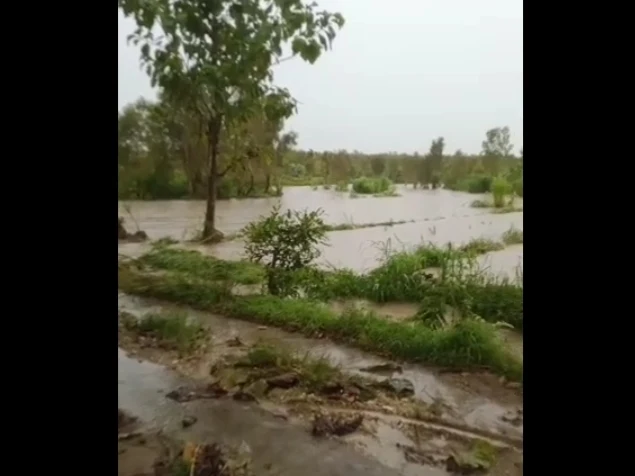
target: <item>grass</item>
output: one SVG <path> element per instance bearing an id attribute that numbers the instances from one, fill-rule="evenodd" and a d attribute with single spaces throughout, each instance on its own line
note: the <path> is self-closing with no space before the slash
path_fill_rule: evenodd
<path id="1" fill-rule="evenodd" d="M 200 325 L 189 321 L 187 317 L 187 313 L 166 311 L 159 313 L 147 313 L 139 319 L 127 318 L 122 318 L 122 323 L 125 328 L 135 334 L 156 339 L 160 346 L 170 349 L 177 350 L 182 354 L 190 353 L 197 349 L 205 335 L 205 329 Z"/>
<path id="2" fill-rule="evenodd" d="M 503 233 L 502 238 L 503 241 L 506 245 L 521 244 L 523 243 L 523 230 L 518 230 L 512 226 L 510 229 Z"/>
<path id="3" fill-rule="evenodd" d="M 275 368 L 279 373 L 294 372 L 299 378 L 301 385 L 310 391 L 320 390 L 327 383 L 332 382 L 336 379 L 341 377 L 341 372 L 326 359 L 309 357 L 308 354 L 302 357 L 297 356 L 289 350 L 283 347 L 264 344 L 260 343 L 249 349 L 246 355 L 237 363 L 242 367 L 248 367 L 260 369 L 270 369 Z"/>
<path id="4" fill-rule="evenodd" d="M 230 317 L 278 327 L 310 336 L 320 335 L 386 356 L 416 362 L 464 368 L 485 367 L 514 380 L 522 379 L 522 363 L 506 350 L 488 323 L 469 319 L 462 320 L 450 327 L 434 329 L 417 322 L 404 323 L 389 321 L 371 312 L 351 310 L 339 315 L 313 299 L 283 299 L 269 295 L 235 296 L 228 295 L 226 289 L 218 284 L 171 273 L 160 275 L 143 274 L 128 268 L 120 268 L 119 273 L 119 286 L 124 292 L 168 300 Z"/>
<path id="5" fill-rule="evenodd" d="M 379 303 L 394 302 L 422 303 L 427 296 L 434 295 L 436 300 L 445 299 L 447 305 L 457 305 L 489 322 L 506 322 L 522 332 L 523 324 L 523 298 L 522 281 L 498 278 L 485 274 L 474 260 L 477 255 L 502 248 L 503 244 L 492 240 L 478 239 L 459 247 L 424 244 L 412 250 L 388 253 L 380 266 L 363 275 L 347 269 L 330 270 L 306 269 L 295 273 L 294 277 L 308 298 L 321 301 L 361 298 Z M 140 258 L 140 262 L 162 270 L 181 273 L 194 279 L 243 284 L 258 284 L 264 281 L 264 269 L 258 265 L 242 261 L 225 261 L 193 251 L 160 247 Z M 515 237 L 520 232 L 514 230 Z M 225 285 L 226 294 L 230 292 Z M 434 274 L 430 268 L 436 268 Z"/>
<path id="6" fill-rule="evenodd" d="M 222 260 L 209 256 L 203 256 L 197 251 L 163 247 L 156 247 L 150 252 L 142 256 L 139 260 L 142 263 L 156 268 L 182 272 L 213 281 L 230 281 L 234 283 L 248 285 L 261 283 L 264 279 L 264 270 L 261 266 L 245 261 L 230 261 Z"/>

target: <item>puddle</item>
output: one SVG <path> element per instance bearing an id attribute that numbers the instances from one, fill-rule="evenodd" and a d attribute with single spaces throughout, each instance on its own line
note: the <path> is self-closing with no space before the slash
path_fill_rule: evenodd
<path id="1" fill-rule="evenodd" d="M 372 366 L 385 364 L 389 361 L 355 349 L 335 344 L 327 340 L 309 339 L 274 328 L 265 328 L 248 322 L 230 319 L 206 313 L 188 310 L 189 314 L 212 329 L 212 352 L 223 352 L 223 346 L 227 341 L 236 337 L 248 345 L 264 340 L 284 345 L 299 353 L 307 353 L 314 357 L 325 357 L 345 373 L 362 375 L 368 378 L 384 379 L 387 375 L 408 379 L 413 383 L 416 397 L 424 402 L 432 404 L 439 400 L 450 407 L 452 415 L 444 415 L 444 419 L 456 419 L 456 425 L 470 425 L 483 430 L 515 438 L 522 439 L 522 426 L 515 426 L 502 420 L 503 416 L 522 407 L 522 396 L 516 392 L 503 387 L 493 375 L 482 379 L 478 376 L 474 376 L 476 386 L 470 382 L 470 375 L 444 374 L 414 364 L 401 364 L 402 372 L 377 375 L 360 370 Z M 130 296 L 120 292 L 118 301 L 120 309 L 139 315 L 149 311 L 157 311 L 161 309 L 185 309 L 171 304 Z M 201 372 L 204 376 L 209 367 L 202 364 Z"/>
<path id="2" fill-rule="evenodd" d="M 337 441 L 325 439 L 316 440 L 303 428 L 281 421 L 259 407 L 247 404 L 240 404 L 231 400 L 200 400 L 181 405 L 165 397 L 166 393 L 181 384 L 187 384 L 186 380 L 158 365 L 129 358 L 120 348 L 118 358 L 119 380 L 118 389 L 119 407 L 129 413 L 138 417 L 141 429 L 161 429 L 164 433 L 181 440 L 205 443 L 219 442 L 229 446 L 249 448 L 255 473 L 260 475 L 293 476 L 306 473 L 307 466 L 311 468 L 311 474 L 317 476 L 397 476 L 399 473 Z M 198 421 L 186 429 L 181 428 L 184 416 L 194 416 Z"/>

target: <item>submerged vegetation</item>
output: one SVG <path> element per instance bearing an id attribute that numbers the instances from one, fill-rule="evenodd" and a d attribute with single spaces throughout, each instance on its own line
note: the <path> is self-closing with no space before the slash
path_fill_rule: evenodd
<path id="1" fill-rule="evenodd" d="M 514 379 L 522 377 L 522 363 L 503 346 L 496 333 L 496 326 L 503 323 L 523 332 L 523 304 L 522 275 L 516 280 L 494 278 L 484 273 L 474 260 L 477 255 L 502 247 L 500 242 L 477 240 L 459 247 L 424 244 L 412 250 L 387 254 L 381 266 L 364 275 L 350 270 L 322 270 L 312 264 L 319 255 L 318 245 L 324 240 L 324 225 L 318 213 L 281 213 L 276 208 L 270 215 L 249 226 L 245 232 L 247 254 L 254 261 L 224 261 L 192 251 L 158 245 L 134 264 L 119 267 L 119 287 L 126 292 L 163 299 L 236 318 L 272 325 L 313 336 L 325 336 L 391 357 L 446 366 L 488 368 Z M 396 321 L 371 311 L 348 308 L 342 313 L 335 312 L 327 305 L 332 299 L 362 298 L 375 302 L 410 302 L 419 304 L 420 311 L 405 321 Z M 232 291 L 233 284 L 263 284 L 262 292 L 236 296 Z M 518 240 L 518 231 L 510 230 L 505 236 L 508 240 Z M 147 267 L 161 271 L 148 273 Z"/>
<path id="2" fill-rule="evenodd" d="M 188 320 L 187 312 L 163 312 L 161 313 L 148 313 L 138 319 L 130 314 L 120 313 L 120 324 L 127 330 L 140 337 L 148 338 L 154 340 L 161 347 L 171 350 L 176 350 L 182 354 L 187 354 L 192 352 L 200 346 L 206 335 L 206 331 L 203 327 L 196 323 Z"/>

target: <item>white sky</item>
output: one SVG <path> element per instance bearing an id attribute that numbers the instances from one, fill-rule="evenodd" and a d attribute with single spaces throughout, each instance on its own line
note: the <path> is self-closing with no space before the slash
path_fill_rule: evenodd
<path id="1" fill-rule="evenodd" d="M 334 41 L 333 50 L 326 53 L 313 65 L 304 64 L 301 60 L 288 61 L 276 67 L 276 83 L 287 88 L 301 102 L 298 114 L 289 120 L 287 128 L 299 132 L 299 147 L 304 149 L 325 150 L 347 149 L 368 152 L 423 152 L 428 150 L 431 140 L 439 136 L 445 137 L 448 154 L 459 148 L 465 152 L 478 153 L 487 128 L 510 126 L 515 152 L 523 146 L 523 0 L 318 0 L 321 9 L 342 12 L 347 22 Z M 139 50 L 126 42 L 126 36 L 133 30 L 133 22 L 119 13 L 118 109 L 141 96 L 154 97 L 148 78 L 139 66 Z"/>

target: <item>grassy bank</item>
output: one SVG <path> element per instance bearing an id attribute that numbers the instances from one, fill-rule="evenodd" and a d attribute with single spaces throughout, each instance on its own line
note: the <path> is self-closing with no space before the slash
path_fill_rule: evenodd
<path id="1" fill-rule="evenodd" d="M 376 303 L 396 302 L 429 303 L 432 295 L 436 307 L 450 307 L 467 316 L 476 315 L 489 322 L 505 322 L 522 332 L 523 324 L 523 300 L 522 275 L 519 281 L 494 277 L 482 272 L 475 261 L 477 255 L 501 249 L 507 244 L 522 243 L 522 231 L 512 228 L 503 234 L 503 242 L 481 239 L 474 240 L 460 247 L 422 245 L 413 250 L 389 254 L 381 265 L 368 273 L 362 274 L 347 269 L 329 270 L 308 269 L 296 273 L 293 277 L 309 298 L 324 301 L 339 299 L 363 298 Z M 265 276 L 264 269 L 258 265 L 244 261 L 226 261 L 192 251 L 162 246 L 158 246 L 151 252 L 141 257 L 139 262 L 161 270 L 176 272 L 197 278 L 217 282 L 224 281 L 248 285 L 262 283 Z"/>
<path id="2" fill-rule="evenodd" d="M 492 329 L 487 323 L 472 319 L 465 319 L 450 327 L 434 329 L 417 321 L 407 322 L 392 322 L 372 313 L 352 310 L 340 315 L 314 299 L 285 299 L 268 295 L 234 296 L 223 283 L 214 283 L 182 273 L 148 274 L 125 267 L 119 267 L 119 288 L 128 293 L 168 300 L 226 316 L 278 327 L 310 336 L 326 336 L 338 341 L 352 344 L 363 349 L 395 358 L 417 362 L 465 368 L 484 367 L 515 380 L 522 379 L 522 364 L 504 349 Z"/>

